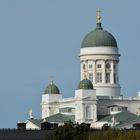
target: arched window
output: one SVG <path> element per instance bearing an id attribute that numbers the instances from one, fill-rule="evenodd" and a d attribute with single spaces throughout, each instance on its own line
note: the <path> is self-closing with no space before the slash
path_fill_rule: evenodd
<path id="1" fill-rule="evenodd" d="M 85 64 L 83 64 L 83 70 L 87 69 L 86 68 Z"/>
<path id="2" fill-rule="evenodd" d="M 106 66 L 107 69 L 110 69 L 111 67 L 109 63 L 107 63 Z"/>

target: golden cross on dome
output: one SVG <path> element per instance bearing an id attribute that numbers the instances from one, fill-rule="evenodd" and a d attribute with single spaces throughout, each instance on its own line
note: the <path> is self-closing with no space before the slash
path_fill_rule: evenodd
<path id="1" fill-rule="evenodd" d="M 103 12 L 99 9 L 96 10 L 97 16 L 100 16 L 100 13 Z"/>
<path id="2" fill-rule="evenodd" d="M 54 84 L 54 76 L 50 76 L 51 85 L 52 84 Z"/>
<path id="3" fill-rule="evenodd" d="M 32 119 L 33 119 L 33 112 L 31 108 L 29 111 L 29 118 Z"/>
<path id="4" fill-rule="evenodd" d="M 100 13 L 103 12 L 99 9 L 96 10 L 97 16 L 97 22 L 100 23 L 101 18 Z"/>

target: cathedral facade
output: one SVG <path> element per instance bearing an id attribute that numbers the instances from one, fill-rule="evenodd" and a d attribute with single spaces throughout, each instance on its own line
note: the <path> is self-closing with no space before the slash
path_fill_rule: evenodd
<path id="1" fill-rule="evenodd" d="M 116 126 L 122 128 L 131 128 L 134 123 L 139 122 L 140 108 L 140 94 L 135 97 L 125 97 L 121 94 L 119 80 L 119 66 L 120 56 L 119 49 L 117 45 L 117 42 L 113 35 L 107 31 L 103 29 L 101 22 L 101 17 L 99 14 L 97 17 L 97 24 L 95 29 L 87 34 L 84 38 L 81 45 L 80 52 L 80 81 L 78 86 L 75 92 L 74 97 L 67 98 L 63 98 L 61 93 L 59 89 L 53 81 L 48 85 L 42 97 L 41 105 L 42 113 L 42 119 L 39 120 L 31 118 L 26 122 L 27 128 L 35 128 L 39 129 L 39 125 L 38 127 L 36 121 L 47 121 L 51 123 L 55 123 L 62 124 L 66 121 L 70 120 L 77 123 L 86 123 L 91 124 L 92 127 L 100 128 L 105 124 L 112 126 Z"/>

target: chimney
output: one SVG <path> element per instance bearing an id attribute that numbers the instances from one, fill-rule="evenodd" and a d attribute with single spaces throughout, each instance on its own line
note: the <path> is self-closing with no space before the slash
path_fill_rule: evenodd
<path id="1" fill-rule="evenodd" d="M 26 130 L 26 123 L 18 121 L 17 125 L 17 129 L 20 130 Z"/>

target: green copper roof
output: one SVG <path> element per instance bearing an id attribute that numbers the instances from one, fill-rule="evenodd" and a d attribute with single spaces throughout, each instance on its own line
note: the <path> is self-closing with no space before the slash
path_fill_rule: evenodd
<path id="1" fill-rule="evenodd" d="M 102 28 L 101 23 L 97 23 L 97 25 L 96 29 L 88 33 L 85 37 L 82 42 L 81 48 L 90 47 L 102 47 L 100 46 L 109 47 L 117 47 L 117 43 L 115 39 L 112 34 Z"/>
<path id="2" fill-rule="evenodd" d="M 91 81 L 87 79 L 83 79 L 82 82 L 81 80 L 78 86 L 78 89 L 93 89 L 93 85 Z"/>
<path id="3" fill-rule="evenodd" d="M 124 124 L 126 124 L 135 120 L 138 118 L 140 121 L 140 118 L 136 117 L 138 116 L 129 112 L 119 112 L 121 113 L 114 114 L 114 116 L 118 123 L 119 122 L 121 123 L 115 126 L 118 127 Z M 111 120 L 113 115 L 108 115 L 110 116 L 107 116 L 103 118 L 102 118 L 98 121 L 101 122 L 107 121 L 111 122 L 113 120 Z"/>
<path id="4" fill-rule="evenodd" d="M 52 82 L 50 82 L 52 83 L 48 85 L 46 89 L 44 94 L 60 94 L 58 87 Z"/>
<path id="5" fill-rule="evenodd" d="M 66 115 L 58 113 L 59 114 L 55 114 L 46 118 L 46 121 L 52 123 L 63 123 L 67 121 L 70 121 L 75 122 L 75 116 L 73 115 Z"/>
<path id="6" fill-rule="evenodd" d="M 52 123 L 63 123 L 69 121 L 75 122 L 75 115 L 66 115 L 58 113 L 56 114 L 55 114 L 46 118 L 45 119 L 47 122 Z M 28 120 L 39 127 L 41 127 L 41 123 L 42 123 L 44 119 L 33 119 L 35 118 L 31 119 Z"/>

